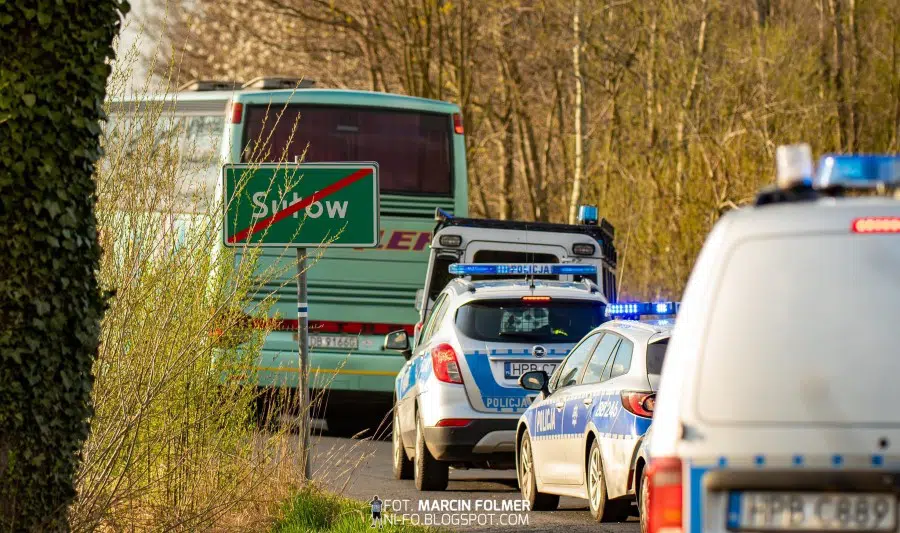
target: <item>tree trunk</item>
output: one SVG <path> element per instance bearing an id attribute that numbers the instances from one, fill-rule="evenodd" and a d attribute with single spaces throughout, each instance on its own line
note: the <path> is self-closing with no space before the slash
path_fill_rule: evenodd
<path id="1" fill-rule="evenodd" d="M 96 278 L 100 257 L 94 208 L 95 188 L 92 173 L 101 152 L 99 136 L 113 41 L 127 6 L 118 0 L 36 0 L 0 3 L 0 20 L 4 20 L 0 43 L 4 56 L 0 77 L 0 169 L 0 225 L 3 229 L 4 254 L 0 254 L 0 468 L 0 531 L 68 531 L 67 510 L 75 495 L 74 481 L 91 414 L 92 364 L 97 352 L 105 302 Z"/>
<path id="2" fill-rule="evenodd" d="M 580 0 L 575 0 L 573 19 L 573 31 L 575 43 L 573 47 L 573 74 L 575 82 L 574 127 L 575 131 L 574 148 L 575 158 L 571 196 L 569 205 L 568 222 L 574 225 L 577 214 L 578 205 L 580 201 L 583 176 L 583 116 L 584 110 L 583 79 L 581 69 L 581 60 L 580 56 L 582 45 L 580 25 L 580 16 L 581 4 Z"/>

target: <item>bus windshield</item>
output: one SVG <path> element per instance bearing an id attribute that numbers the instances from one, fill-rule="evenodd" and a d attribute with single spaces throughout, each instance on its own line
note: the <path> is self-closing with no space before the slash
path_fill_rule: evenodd
<path id="1" fill-rule="evenodd" d="M 248 105 L 245 112 L 245 126 L 242 158 L 244 162 L 291 162 L 302 155 L 305 162 L 364 161 L 378 161 L 380 186 L 382 192 L 425 194 L 447 196 L 452 194 L 451 116 L 447 115 L 403 110 L 298 104 L 284 106 Z"/>

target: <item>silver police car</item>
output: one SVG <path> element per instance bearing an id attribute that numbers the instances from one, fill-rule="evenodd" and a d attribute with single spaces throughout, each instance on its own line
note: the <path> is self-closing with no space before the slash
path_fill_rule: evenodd
<path id="1" fill-rule="evenodd" d="M 414 347 L 410 348 L 406 332 L 398 331 L 387 336 L 384 348 L 403 351 L 408 360 L 396 378 L 393 430 L 393 466 L 396 479 L 414 478 L 418 490 L 444 490 L 448 482 L 448 470 L 451 465 L 484 468 L 514 468 L 515 432 L 518 419 L 537 394 L 519 387 L 518 380 L 523 373 L 536 370 L 552 373 L 575 343 L 605 320 L 606 298 L 592 282 L 513 280 L 470 281 L 457 279 L 450 282 L 437 298 Z"/>
<path id="2" fill-rule="evenodd" d="M 632 504 L 644 464 L 638 460 L 641 440 L 650 427 L 659 378 L 673 320 L 648 323 L 630 320 L 612 320 L 590 332 L 570 353 L 552 377 L 539 370 L 524 374 L 520 381 L 526 390 L 539 391 L 541 395 L 521 417 L 516 434 L 518 474 L 522 494 L 534 510 L 554 510 L 561 495 L 588 499 L 591 513 L 597 521 L 624 521 L 633 511 Z M 674 302 L 640 304 L 614 304 L 610 306 L 622 307 L 630 305 L 674 311 L 677 306 Z"/>

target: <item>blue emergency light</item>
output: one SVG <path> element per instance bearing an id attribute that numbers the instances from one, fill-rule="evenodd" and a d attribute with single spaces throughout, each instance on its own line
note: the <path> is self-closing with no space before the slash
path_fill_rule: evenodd
<path id="1" fill-rule="evenodd" d="M 597 225 L 599 218 L 598 210 L 597 206 L 589 205 L 580 205 L 578 211 L 577 220 L 580 224 L 587 225 Z"/>
<path id="2" fill-rule="evenodd" d="M 657 316 L 676 315 L 680 307 L 680 302 L 631 302 L 629 303 L 615 303 L 607 305 L 606 310 L 606 316 L 612 318 L 625 318 L 638 319 L 642 316 L 652 315 Z"/>
<path id="3" fill-rule="evenodd" d="M 477 263 L 454 263 L 449 266 L 450 274 L 459 276 L 480 275 L 513 276 L 521 275 L 525 276 L 534 275 L 594 275 L 598 272 L 596 266 L 577 264 L 558 264 L 548 263 L 544 264 L 534 263 L 513 263 L 499 264 Z"/>
<path id="4" fill-rule="evenodd" d="M 889 185 L 900 185 L 900 156 L 892 155 L 836 155 L 830 154 L 820 158 L 813 185 L 817 188 L 839 187 L 850 188 L 874 188 L 880 184 Z"/>

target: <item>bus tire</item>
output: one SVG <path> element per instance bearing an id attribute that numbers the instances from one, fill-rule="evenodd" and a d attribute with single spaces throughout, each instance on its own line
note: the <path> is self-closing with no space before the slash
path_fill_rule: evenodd
<path id="1" fill-rule="evenodd" d="M 442 491 L 446 489 L 449 481 L 449 464 L 436 460 L 429 451 L 425 442 L 423 424 L 421 418 L 417 417 L 416 428 L 416 440 L 414 464 L 414 479 L 416 488 L 421 491 Z"/>

